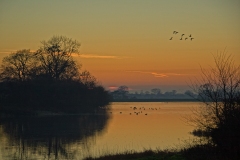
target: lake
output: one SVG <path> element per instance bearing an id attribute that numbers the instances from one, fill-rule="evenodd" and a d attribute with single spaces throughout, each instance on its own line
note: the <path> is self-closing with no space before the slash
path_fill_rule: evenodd
<path id="1" fill-rule="evenodd" d="M 141 151 L 145 149 L 163 149 L 179 147 L 184 141 L 194 138 L 190 133 L 194 128 L 186 123 L 185 117 L 191 115 L 193 107 L 199 107 L 201 103 L 195 102 L 114 102 L 110 105 L 110 109 L 107 113 L 97 112 L 94 114 L 70 115 L 60 116 L 61 115 L 13 118 L 6 117 L 0 119 L 0 159 L 82 159 L 87 156 L 98 156 L 110 153 L 116 153 L 133 150 L 136 151 Z"/>

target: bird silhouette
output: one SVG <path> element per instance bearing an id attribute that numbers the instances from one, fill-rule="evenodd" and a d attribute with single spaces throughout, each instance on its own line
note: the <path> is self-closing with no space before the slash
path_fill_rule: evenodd
<path id="1" fill-rule="evenodd" d="M 173 31 L 173 34 L 177 34 L 178 32 L 177 31 Z"/>
<path id="2" fill-rule="evenodd" d="M 187 40 L 188 39 L 192 41 L 194 39 L 190 33 L 189 36 L 187 37 L 188 34 L 186 34 L 186 37 L 185 34 L 181 34 L 180 40 Z M 177 32 L 177 31 L 173 31 L 173 34 L 176 34 L 180 32 Z M 173 37 L 171 37 L 169 40 L 173 40 Z M 185 36 L 185 37 L 184 37 Z"/>

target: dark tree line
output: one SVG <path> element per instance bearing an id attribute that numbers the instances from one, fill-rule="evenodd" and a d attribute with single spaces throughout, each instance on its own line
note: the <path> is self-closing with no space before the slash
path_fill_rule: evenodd
<path id="1" fill-rule="evenodd" d="M 87 71 L 80 71 L 80 66 L 73 58 L 73 54 L 78 54 L 78 50 L 81 44 L 75 40 L 62 36 L 53 36 L 50 40 L 41 42 L 42 46 L 35 52 L 31 52 L 30 50 L 20 50 L 15 53 L 13 53 L 8 56 L 3 58 L 1 66 L 0 77 L 0 110 L 23 110 L 27 111 L 40 110 L 45 110 L 61 112 L 77 112 L 94 111 L 100 106 L 105 106 L 109 101 L 109 96 L 107 91 L 101 86 L 97 84 L 96 78 Z"/>
<path id="2" fill-rule="evenodd" d="M 117 89 L 109 93 L 111 94 L 113 102 L 114 101 L 135 100 L 157 100 L 195 100 L 195 99 L 198 95 L 193 93 L 192 91 L 188 90 L 183 93 L 177 93 L 177 91 L 175 90 L 163 92 L 159 88 L 155 88 L 151 89 L 151 92 L 147 91 L 143 92 L 144 91 L 132 93 L 129 92 L 129 88 L 126 86 L 119 86 Z"/>

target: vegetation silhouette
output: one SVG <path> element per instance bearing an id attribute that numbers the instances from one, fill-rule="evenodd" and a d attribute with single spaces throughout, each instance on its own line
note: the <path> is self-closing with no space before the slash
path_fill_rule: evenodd
<path id="1" fill-rule="evenodd" d="M 195 116 L 187 118 L 189 121 L 196 126 L 196 130 L 192 131 L 194 135 L 199 136 L 208 137 L 212 145 L 217 148 L 218 152 L 224 153 L 229 157 L 240 157 L 240 66 L 235 65 L 234 61 L 232 56 L 227 54 L 225 50 L 219 53 L 214 57 L 215 63 L 215 67 L 210 70 L 211 71 L 202 69 L 202 78 L 194 83 L 193 82 L 192 88 L 194 92 L 198 94 L 198 100 L 204 103 L 206 105 L 201 106 L 200 109 L 194 110 Z"/>
<path id="2" fill-rule="evenodd" d="M 62 36 L 53 36 L 50 40 L 42 42 L 42 46 L 34 53 L 29 50 L 24 49 L 11 54 L 8 56 L 3 58 L 0 75 L 0 110 L 5 112 L 18 114 L 22 112 L 27 113 L 32 113 L 41 110 L 55 112 L 66 112 L 70 113 L 85 112 L 93 112 L 101 107 L 105 107 L 109 103 L 110 97 L 107 91 L 102 86 L 97 83 L 96 78 L 87 71 L 80 71 L 81 66 L 73 59 L 73 55 L 79 53 L 78 48 L 80 47 L 80 43 L 75 40 Z"/>
<path id="3" fill-rule="evenodd" d="M 115 99 L 128 99 L 129 88 L 127 86 L 123 85 L 124 86 L 119 86 L 118 89 L 112 92 L 111 91 L 112 100 Z"/>
<path id="4" fill-rule="evenodd" d="M 104 133 L 110 117 L 108 114 L 104 113 L 104 109 L 102 114 L 84 114 L 76 116 L 53 116 L 31 117 L 27 116 L 21 117 L 1 118 L 0 120 L 1 130 L 6 140 L 5 143 L 4 153 L 3 157 L 7 157 L 11 159 L 54 159 L 79 159 L 77 153 L 79 153 L 79 149 L 81 149 L 80 155 L 86 153 L 91 146 L 95 144 L 95 137 Z M 11 146 L 13 147 L 6 147 Z"/>
<path id="5" fill-rule="evenodd" d="M 177 90 L 167 91 L 164 93 L 159 88 L 155 88 L 151 89 L 151 92 L 147 91 L 145 92 L 141 91 L 141 92 L 130 93 L 128 87 L 123 85 L 123 86 L 118 87 L 116 90 L 110 92 L 111 97 L 112 97 L 111 101 L 116 102 L 162 102 L 181 101 L 198 101 L 195 99 L 197 96 L 197 94 L 194 94 L 192 91 L 188 90 L 187 90 L 183 93 L 177 93 Z"/>

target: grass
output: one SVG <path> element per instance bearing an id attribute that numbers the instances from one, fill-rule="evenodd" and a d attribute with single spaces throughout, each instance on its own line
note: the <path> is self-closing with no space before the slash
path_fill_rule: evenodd
<path id="1" fill-rule="evenodd" d="M 150 150 L 146 150 L 142 152 L 128 151 L 127 151 L 123 153 L 119 153 L 112 155 L 114 154 L 105 155 L 97 158 L 89 157 L 84 160 L 185 160 L 185 158 L 179 152 L 166 150 L 162 151 L 158 150 L 156 151 Z"/>
<path id="2" fill-rule="evenodd" d="M 211 144 L 199 144 L 197 145 L 190 146 L 186 147 L 182 147 L 180 150 L 173 150 L 175 149 L 167 150 L 145 150 L 141 152 L 131 151 L 126 151 L 122 153 L 111 154 L 105 155 L 98 157 L 88 157 L 84 159 L 87 160 L 239 160 L 240 158 L 240 152 L 234 152 L 228 153 Z"/>

